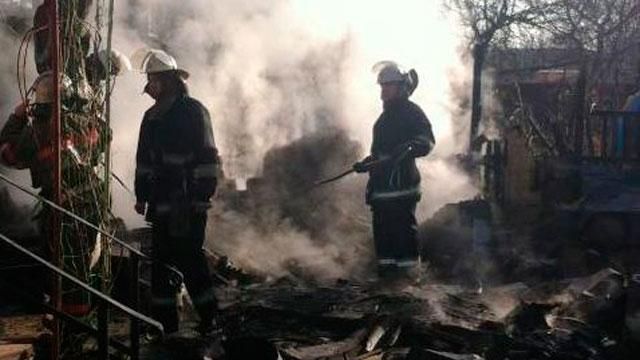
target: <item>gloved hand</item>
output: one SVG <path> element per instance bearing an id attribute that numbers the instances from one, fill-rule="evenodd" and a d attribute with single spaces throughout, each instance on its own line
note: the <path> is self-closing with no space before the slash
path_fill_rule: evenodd
<path id="1" fill-rule="evenodd" d="M 145 215 L 146 209 L 146 202 L 141 201 L 137 201 L 134 207 L 134 208 L 137 213 L 141 215 Z"/>
<path id="2" fill-rule="evenodd" d="M 375 158 L 371 155 L 369 155 L 364 159 L 354 164 L 353 167 L 356 173 L 364 173 L 369 171 L 371 163 L 373 162 Z"/>

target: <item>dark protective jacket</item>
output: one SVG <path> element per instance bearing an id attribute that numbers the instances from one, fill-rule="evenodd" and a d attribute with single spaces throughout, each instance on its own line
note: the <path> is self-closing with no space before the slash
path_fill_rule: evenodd
<path id="1" fill-rule="evenodd" d="M 429 120 L 419 106 L 405 98 L 389 103 L 385 103 L 384 110 L 374 125 L 371 154 L 376 160 L 389 156 L 394 157 L 401 153 L 409 144 L 412 150 L 405 157 L 395 161 L 391 160 L 374 167 L 370 171 L 370 176 L 367 188 L 367 204 L 373 204 L 378 201 L 401 199 L 411 199 L 420 200 L 420 175 L 415 162 L 415 158 L 425 156 L 430 152 L 434 145 L 435 141 Z"/>
<path id="2" fill-rule="evenodd" d="M 149 203 L 149 213 L 152 221 L 154 215 L 185 214 L 186 210 L 204 211 L 209 205 L 209 200 L 216 188 L 218 153 L 215 145 L 209 112 L 200 102 L 186 95 L 181 95 L 171 104 L 164 106 L 156 104 L 146 111 L 141 125 L 136 160 L 135 190 L 137 201 Z"/>
<path id="3" fill-rule="evenodd" d="M 12 113 L 0 133 L 0 144 L 7 143 L 11 146 L 12 157 L 15 162 L 12 166 L 21 169 L 27 167 L 30 169 L 33 188 L 42 188 L 45 192 L 49 192 L 52 183 L 53 155 L 54 155 L 49 136 L 50 128 L 50 113 L 43 116 L 34 116 L 31 122 L 26 116 L 18 116 Z"/>

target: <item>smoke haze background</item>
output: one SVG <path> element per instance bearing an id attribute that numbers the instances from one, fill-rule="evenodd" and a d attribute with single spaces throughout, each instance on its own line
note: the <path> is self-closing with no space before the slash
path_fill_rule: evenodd
<path id="1" fill-rule="evenodd" d="M 460 109 L 460 101 L 468 96 L 469 68 L 461 59 L 462 34 L 453 15 L 444 11 L 439 1 L 402 0 L 393 2 L 374 0 L 235 0 L 217 1 L 132 0 L 116 2 L 113 47 L 129 55 L 142 47 L 163 48 L 176 57 L 179 65 L 192 73 L 189 82 L 192 95 L 203 102 L 211 111 L 216 139 L 224 164 L 225 175 L 243 185 L 248 179 L 263 175 L 263 158 L 269 151 L 308 136 L 343 134 L 360 144 L 358 152 L 349 155 L 355 159 L 365 156 L 370 145 L 372 127 L 381 110 L 378 87 L 371 69 L 377 61 L 394 60 L 408 69 L 415 68 L 420 76 L 420 84 L 411 99 L 422 107 L 432 123 L 437 145 L 430 157 L 417 161 L 423 177 L 423 198 L 418 211 L 419 221 L 423 221 L 445 203 L 466 199 L 477 194 L 470 181 L 453 164 L 452 157 L 465 149 L 468 135 L 464 131 L 469 118 Z M 216 204 L 209 245 L 231 257 L 237 264 L 278 276 L 286 274 L 292 263 L 324 278 L 348 276 L 361 270 L 372 257 L 368 209 L 363 205 L 365 177 L 355 175 L 334 186 L 317 190 L 315 197 L 342 207 L 355 223 L 353 232 L 329 223 L 327 231 L 317 236 L 289 221 L 275 220 L 270 228 L 257 223 L 248 215 Z M 142 93 L 146 78 L 141 74 L 129 73 L 117 79 L 112 101 L 112 125 L 114 132 L 112 155 L 114 169 L 132 188 L 138 132 L 143 112 L 152 104 L 151 99 Z M 142 218 L 133 212 L 134 197 L 114 183 L 114 214 L 124 217 L 130 227 L 143 226 Z M 5 57 L 0 62 L 3 74 L 0 83 L 15 90 L 13 58 Z M 320 165 L 325 175 L 331 175 L 347 162 Z M 308 211 L 310 221 L 331 216 L 325 209 Z M 2 107 L 3 122 L 12 107 Z M 284 200 L 291 201 L 295 194 L 289 193 Z M 17 99 L 18 91 L 8 91 Z"/>
<path id="2" fill-rule="evenodd" d="M 9 115 L 20 101 L 20 96 L 18 90 L 16 68 L 17 56 L 22 36 L 20 30 L 31 25 L 31 19 L 26 19 L 31 13 L 31 9 L 15 6 L 0 13 L 2 24 L 0 24 L 0 47 L 5 54 L 0 58 L 0 128 L 2 128 Z M 28 208 L 36 203 L 33 199 L 18 190 L 7 187 L 0 182 L 0 192 L 4 188 L 12 199 L 22 206 L 14 210 L 25 216 L 18 216 L 23 226 L 27 227 L 26 231 L 32 231 L 33 225 L 29 220 L 31 213 Z M 0 165 L 0 173 L 7 175 L 20 182 L 27 185 L 31 184 L 28 171 L 14 171 Z M 28 55 L 28 65 L 26 71 L 27 84 L 35 79 L 35 67 L 32 63 L 33 55 L 31 50 Z"/>

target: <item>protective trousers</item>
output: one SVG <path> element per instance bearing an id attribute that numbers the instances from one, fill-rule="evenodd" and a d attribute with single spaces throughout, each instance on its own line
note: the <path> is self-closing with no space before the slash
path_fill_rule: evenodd
<path id="1" fill-rule="evenodd" d="M 154 257 L 161 262 L 175 266 L 184 276 L 184 282 L 202 323 L 210 323 L 214 317 L 217 310 L 217 302 L 213 290 L 213 286 L 203 248 L 207 218 L 206 212 L 190 213 L 183 227 L 183 231 L 175 231 L 172 216 L 155 216 L 153 223 L 153 247 Z M 168 268 L 159 263 L 154 263 L 152 270 L 152 316 L 163 324 L 166 333 L 172 333 L 179 329 L 179 321 L 176 297 L 179 284 L 171 284 L 172 274 Z"/>
<path id="2" fill-rule="evenodd" d="M 390 272 L 394 272 L 413 269 L 419 262 L 419 253 L 417 235 L 417 224 L 415 213 L 417 201 L 414 199 L 395 199 L 393 200 L 376 201 L 372 204 L 373 220 L 373 230 L 375 247 L 378 263 L 379 274 L 383 276 Z"/>

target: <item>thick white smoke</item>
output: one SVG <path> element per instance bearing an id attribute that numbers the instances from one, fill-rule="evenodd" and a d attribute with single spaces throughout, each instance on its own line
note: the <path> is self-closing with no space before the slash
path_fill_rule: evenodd
<path id="1" fill-rule="evenodd" d="M 416 68 L 420 77 L 420 84 L 412 97 L 423 109 L 431 121 L 437 145 L 432 154 L 425 160 L 420 160 L 418 164 L 422 174 L 424 196 L 418 210 L 419 219 L 424 220 L 444 204 L 471 197 L 476 193 L 468 178 L 449 162 L 452 156 L 465 150 L 467 134 L 455 134 L 456 129 L 466 127 L 462 124 L 468 121 L 467 117 L 459 118 L 457 109 L 460 96 L 455 85 L 467 82 L 470 76 L 469 69 L 462 58 L 460 49 L 463 45 L 462 29 L 453 14 L 444 10 L 440 1 L 405 0 L 392 2 L 384 1 L 347 1 L 331 0 L 319 2 L 311 0 L 300 0 L 292 2 L 296 12 L 302 16 L 312 32 L 322 38 L 335 40 L 347 35 L 351 40 L 353 49 L 344 86 L 350 113 L 347 122 L 348 129 L 368 147 L 370 143 L 372 125 L 380 111 L 377 86 L 370 67 L 379 60 L 394 60 L 407 68 Z"/>
<path id="2" fill-rule="evenodd" d="M 444 204 L 473 196 L 475 191 L 468 180 L 448 162 L 452 155 L 464 149 L 466 136 L 454 137 L 454 123 L 468 120 L 453 118 L 457 104 L 453 103 L 452 82 L 461 82 L 468 77 L 467 68 L 461 63 L 459 49 L 462 39 L 456 23 L 437 1 L 404 0 L 395 2 L 364 0 L 337 1 L 281 0 L 174 1 L 170 0 L 148 0 L 128 3 L 117 3 L 114 47 L 130 54 L 140 47 L 163 47 L 176 57 L 180 66 L 191 72 L 190 84 L 192 95 L 205 103 L 212 112 L 217 143 L 222 155 L 226 176 L 242 180 L 261 175 L 263 155 L 274 147 L 284 145 L 305 135 L 331 128 L 341 128 L 367 150 L 371 140 L 371 128 L 381 109 L 379 93 L 371 67 L 379 60 L 392 60 L 418 71 L 422 82 L 411 99 L 421 105 L 431 120 L 438 146 L 429 158 L 419 162 L 424 181 L 424 197 L 417 215 L 423 220 Z M 345 239 L 319 244 L 311 240 L 307 234 L 279 225 L 268 235 L 248 227 L 246 220 L 226 214 L 226 226 L 247 228 L 246 232 L 237 233 L 225 244 L 213 242 L 214 248 L 222 249 L 240 264 L 280 275 L 285 263 L 292 262 L 315 269 L 333 269 L 320 275 L 324 277 L 348 276 L 362 260 L 345 260 L 340 248 Z M 113 101 L 115 143 L 113 153 L 114 168 L 131 183 L 134 161 L 133 157 L 142 113 L 152 102 L 140 92 L 145 80 L 142 75 L 130 74 L 118 79 Z M 125 216 L 130 224 L 140 223 L 141 219 L 132 213 L 133 199 L 116 188 L 116 212 Z M 368 244 L 369 238 L 348 240 L 360 244 Z"/>
<path id="3" fill-rule="evenodd" d="M 381 60 L 393 60 L 418 72 L 422 81 L 412 99 L 421 105 L 431 120 L 437 141 L 437 148 L 428 158 L 418 161 L 424 180 L 424 196 L 418 216 L 422 221 L 443 204 L 472 196 L 475 192 L 469 181 L 449 163 L 451 156 L 465 148 L 466 135 L 458 137 L 454 135 L 455 123 L 466 122 L 466 118 L 454 118 L 457 106 L 453 101 L 457 96 L 450 84 L 463 82 L 469 75 L 466 66 L 460 63 L 459 49 L 462 39 L 455 20 L 443 11 L 439 1 L 401 0 L 393 2 L 374 0 L 218 0 L 130 0 L 117 2 L 113 46 L 128 55 L 142 47 L 164 48 L 175 56 L 182 67 L 191 72 L 190 84 L 192 95 L 205 103 L 212 113 L 216 137 L 227 177 L 243 180 L 262 174 L 262 158 L 271 148 L 287 144 L 303 136 L 337 128 L 345 131 L 352 139 L 361 143 L 364 157 L 371 140 L 371 128 L 381 109 L 378 90 L 371 66 Z M 249 252 L 261 255 L 252 257 L 251 266 L 273 272 L 278 266 L 259 260 L 269 258 L 278 263 L 290 261 L 316 269 L 331 268 L 324 276 L 332 277 L 348 275 L 360 261 L 345 261 L 344 239 L 319 244 L 295 229 L 280 226 L 261 243 L 249 233 L 239 237 L 251 240 L 230 242 L 233 246 L 222 247 L 239 263 Z M 114 130 L 112 157 L 115 172 L 132 188 L 135 149 L 142 114 L 152 101 L 141 92 L 146 78 L 140 74 L 130 73 L 117 79 L 112 102 L 112 126 Z M 134 198 L 114 183 L 115 213 L 125 218 L 130 226 L 139 226 L 144 221 L 132 211 Z M 12 83 L 13 62 L 2 58 L 2 84 Z M 355 181 L 347 180 L 346 188 L 354 192 L 364 191 L 362 178 Z M 348 240 L 360 247 L 370 244 L 366 238 Z M 360 223 L 366 223 L 367 209 L 357 215 Z M 2 44 L 14 46 L 16 40 L 1 37 Z M 11 110 L 3 103 L 3 118 Z M 235 224 L 244 224 L 246 219 L 235 219 Z M 357 193 L 353 201 L 362 201 Z"/>
<path id="4" fill-rule="evenodd" d="M 18 90 L 17 76 L 17 56 L 21 43 L 22 35 L 21 30 L 31 23 L 32 8 L 18 4 L 6 4 L 0 15 L 0 46 L 6 54 L 0 57 L 0 129 L 21 100 Z M 6 187 L 12 199 L 22 204 L 34 205 L 36 201 L 27 195 L 1 182 L 0 189 Z M 8 175 L 26 185 L 30 184 L 28 171 L 14 171 L 0 165 L 0 172 Z M 30 52 L 27 56 L 27 62 L 23 74 L 27 82 L 28 87 L 35 78 L 35 67 L 32 61 L 34 55 Z"/>

